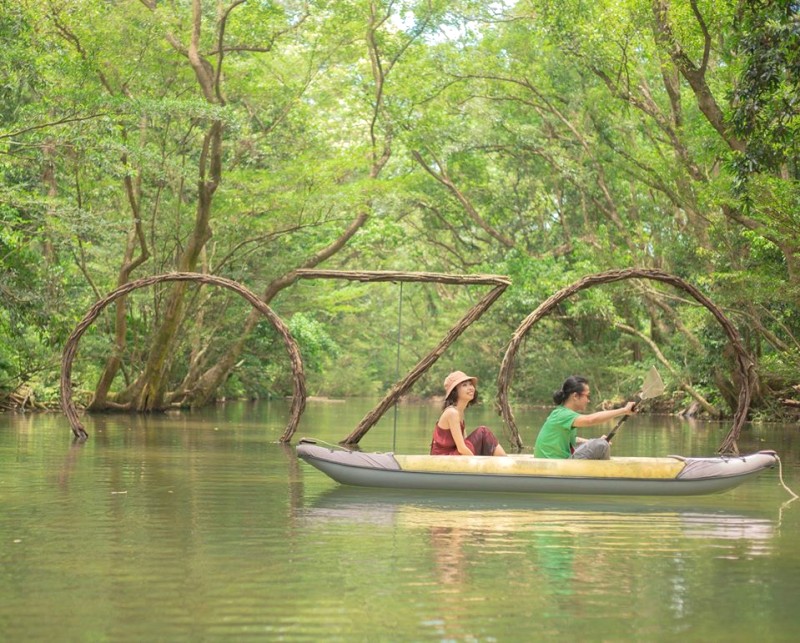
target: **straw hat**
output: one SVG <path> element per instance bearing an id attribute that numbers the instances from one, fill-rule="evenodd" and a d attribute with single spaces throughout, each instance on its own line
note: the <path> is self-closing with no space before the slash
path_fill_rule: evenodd
<path id="1" fill-rule="evenodd" d="M 461 383 L 468 380 L 472 380 L 473 385 L 477 386 L 477 377 L 467 375 L 461 371 L 454 371 L 447 376 L 444 381 L 445 395 L 445 399 L 449 396 L 452 390 Z"/>

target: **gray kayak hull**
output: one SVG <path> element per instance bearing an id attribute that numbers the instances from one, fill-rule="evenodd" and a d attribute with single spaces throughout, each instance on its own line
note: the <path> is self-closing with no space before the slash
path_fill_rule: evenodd
<path id="1" fill-rule="evenodd" d="M 595 461 L 589 465 L 598 475 L 587 475 L 580 465 L 570 466 L 571 461 L 547 462 L 549 471 L 536 471 L 536 465 L 545 465 L 541 460 L 532 465 L 533 458 L 519 459 L 504 467 L 507 471 L 487 472 L 487 461 L 479 456 L 411 456 L 408 460 L 423 461 L 425 470 L 415 470 L 408 465 L 402 466 L 404 456 L 396 457 L 390 453 L 367 453 L 329 448 L 301 441 L 297 448 L 297 456 L 342 485 L 399 489 L 424 489 L 481 492 L 511 492 L 533 494 L 562 494 L 644 496 L 688 496 L 718 493 L 734 488 L 778 463 L 776 452 L 766 451 L 744 456 L 700 458 L 682 458 L 674 455 L 676 473 L 655 474 L 663 477 L 642 476 L 642 463 L 647 464 L 647 458 L 614 458 L 609 461 Z M 664 462 L 664 458 L 652 458 L 655 467 Z M 476 461 L 475 471 L 470 471 L 468 460 Z M 436 463 L 441 457 L 442 470 L 436 471 Z M 463 460 L 457 463 L 460 470 L 453 470 L 454 460 Z M 627 463 L 636 460 L 636 467 Z"/>

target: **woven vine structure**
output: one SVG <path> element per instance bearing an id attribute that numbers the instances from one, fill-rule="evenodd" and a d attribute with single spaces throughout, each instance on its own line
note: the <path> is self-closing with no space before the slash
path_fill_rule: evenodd
<path id="1" fill-rule="evenodd" d="M 630 279 L 648 279 L 670 284 L 686 292 L 710 311 L 723 328 L 733 349 L 740 385 L 737 408 L 732 427 L 719 448 L 720 453 L 738 453 L 737 440 L 748 414 L 754 378 L 754 363 L 744 348 L 737 330 L 720 309 L 695 287 L 678 277 L 661 271 L 635 268 L 591 274 L 552 295 L 523 321 L 514 333 L 506 351 L 498 377 L 497 405 L 513 445 L 521 450 L 523 446 L 509 403 L 508 394 L 516 354 L 527 331 L 563 301 L 580 291 L 593 286 Z M 163 282 L 186 281 L 223 287 L 239 294 L 268 319 L 282 338 L 288 353 L 292 370 L 293 394 L 289 420 L 280 441 L 287 444 L 296 430 L 305 407 L 307 393 L 300 350 L 284 322 L 257 296 L 238 282 L 211 275 L 196 273 L 169 273 L 135 280 L 121 286 L 96 302 L 70 335 L 63 349 L 61 371 L 61 405 L 76 438 L 84 440 L 88 437 L 72 399 L 71 372 L 80 339 L 86 330 L 109 304 L 135 290 Z M 372 282 L 422 282 L 464 285 L 491 285 L 496 286 L 463 316 L 439 344 L 413 367 L 361 421 L 341 443 L 355 445 L 393 404 L 432 366 L 449 346 L 498 299 L 511 282 L 507 277 L 494 275 L 462 275 L 385 271 L 296 270 L 294 275 L 297 279 L 330 278 Z"/>
<path id="2" fill-rule="evenodd" d="M 498 392 L 496 400 L 499 413 L 502 417 L 512 443 L 519 450 L 523 446 L 509 402 L 509 387 L 511 382 L 516 354 L 523 339 L 532 326 L 549 313 L 563 301 L 582 290 L 598 285 L 630 279 L 645 279 L 666 283 L 686 292 L 710 311 L 722 327 L 734 352 L 735 367 L 739 376 L 738 402 L 732 426 L 719 448 L 719 454 L 738 454 L 737 441 L 748 414 L 754 380 L 754 364 L 743 345 L 738 331 L 720 309 L 695 287 L 676 276 L 657 270 L 633 268 L 605 272 L 588 275 L 559 291 L 546 300 L 523 321 L 514 333 L 505 353 L 498 377 Z"/>
<path id="3" fill-rule="evenodd" d="M 267 318 L 280 335 L 286 347 L 291 363 L 293 378 L 293 396 L 289 421 L 281 438 L 281 442 L 288 442 L 296 429 L 305 406 L 306 392 L 304 372 L 299 348 L 282 320 L 257 296 L 238 282 L 212 275 L 195 273 L 169 273 L 144 278 L 129 282 L 119 287 L 95 303 L 74 330 L 66 342 L 62 355 L 60 387 L 62 409 L 70 423 L 73 434 L 80 440 L 84 440 L 89 436 L 80 420 L 72 398 L 71 376 L 72 364 L 82 335 L 108 305 L 135 290 L 163 282 L 182 281 L 224 287 L 240 295 Z"/>
<path id="4" fill-rule="evenodd" d="M 300 351 L 284 322 L 262 301 L 252 292 L 237 282 L 217 276 L 195 273 L 169 273 L 132 281 L 116 289 L 95 303 L 67 340 L 62 356 L 61 379 L 61 406 L 70 423 L 73 433 L 78 439 L 85 440 L 88 435 L 80 420 L 72 398 L 71 377 L 72 366 L 81 336 L 109 304 L 135 290 L 168 281 L 188 281 L 227 288 L 241 295 L 266 317 L 282 337 L 289 355 L 293 376 L 293 398 L 289 421 L 280 439 L 281 443 L 288 443 L 296 430 L 305 407 L 307 393 Z M 473 306 L 436 347 L 421 360 L 403 379 L 396 383 L 383 399 L 364 417 L 353 432 L 341 441 L 354 446 L 382 416 L 471 324 L 483 314 L 511 283 L 507 277 L 492 275 L 460 275 L 437 273 L 391 271 L 345 271 L 298 269 L 292 275 L 297 279 L 340 279 L 367 282 L 413 282 L 461 285 L 491 285 L 495 287 Z"/>

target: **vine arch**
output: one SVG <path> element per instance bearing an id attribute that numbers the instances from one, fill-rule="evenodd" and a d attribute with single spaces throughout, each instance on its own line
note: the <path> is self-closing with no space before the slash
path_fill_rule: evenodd
<path id="1" fill-rule="evenodd" d="M 73 331 L 66 342 L 62 355 L 60 390 L 62 410 L 68 419 L 73 433 L 80 440 L 88 439 L 88 435 L 80 420 L 72 398 L 71 379 L 72 364 L 82 335 L 109 304 L 135 290 L 163 282 L 174 281 L 187 281 L 223 287 L 239 294 L 268 319 L 281 337 L 286 347 L 292 367 L 293 387 L 293 395 L 289 421 L 280 440 L 284 443 L 289 442 L 298 425 L 306 404 L 306 392 L 305 379 L 300 351 L 288 328 L 278 315 L 252 292 L 237 282 L 222 277 L 197 273 L 169 273 L 134 280 L 119 287 L 94 304 Z"/>
<path id="2" fill-rule="evenodd" d="M 518 450 L 523 447 L 509 402 L 508 391 L 513 371 L 516 354 L 523 339 L 531 327 L 560 303 L 580 291 L 597 285 L 631 279 L 647 279 L 669 284 L 686 292 L 711 312 L 725 332 L 735 353 L 735 367 L 740 377 L 741 387 L 738 394 L 738 402 L 732 426 L 719 448 L 720 453 L 738 453 L 737 440 L 747 416 L 752 396 L 752 389 L 754 364 L 744 347 L 738 332 L 731 322 L 714 303 L 695 287 L 679 277 L 659 270 L 632 268 L 591 274 L 562 289 L 543 302 L 522 322 L 513 335 L 503 359 L 498 377 L 497 407 L 510 434 L 511 442 Z"/>

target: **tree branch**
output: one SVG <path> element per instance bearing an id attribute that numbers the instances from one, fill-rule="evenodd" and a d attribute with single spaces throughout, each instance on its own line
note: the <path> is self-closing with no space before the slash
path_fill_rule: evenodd
<path id="1" fill-rule="evenodd" d="M 687 382 L 681 378 L 680 374 L 672 365 L 663 354 L 655 342 L 654 342 L 642 332 L 618 321 L 614 326 L 623 332 L 636 337 L 648 345 L 656 357 L 679 383 L 680 388 L 684 390 L 704 408 L 704 410 L 714 417 L 719 417 L 721 413 Z"/>
<path id="2" fill-rule="evenodd" d="M 652 5 L 656 28 L 656 41 L 668 51 L 673 62 L 692 88 L 699 108 L 708 121 L 730 148 L 738 152 L 743 152 L 747 149 L 745 143 L 732 134 L 726 126 L 723 113 L 709 87 L 705 76 L 707 68 L 710 45 L 710 35 L 694 0 L 692 0 L 692 6 L 705 40 L 703 59 L 699 67 L 689 58 L 675 37 L 669 17 L 669 0 L 654 0 Z"/>
<path id="3" fill-rule="evenodd" d="M 516 245 L 513 240 L 505 236 L 487 223 L 484 219 L 477 211 L 468 198 L 461 192 L 447 173 L 442 164 L 433 157 L 440 169 L 438 173 L 425 162 L 421 154 L 416 150 L 412 150 L 412 155 L 422 168 L 426 170 L 429 174 L 448 189 L 456 198 L 473 221 L 488 234 L 507 248 L 512 248 Z"/>

